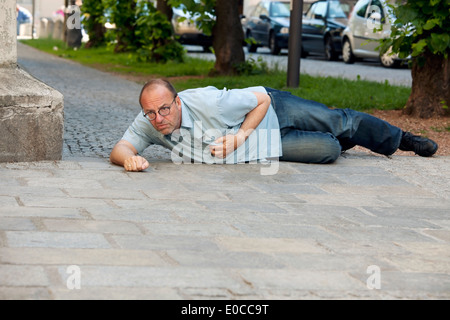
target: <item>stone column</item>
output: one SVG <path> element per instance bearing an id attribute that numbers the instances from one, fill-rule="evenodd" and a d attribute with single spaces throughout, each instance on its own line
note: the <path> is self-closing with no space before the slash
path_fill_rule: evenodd
<path id="1" fill-rule="evenodd" d="M 62 94 L 36 79 L 21 69 L 17 64 L 16 11 L 16 0 L 0 0 L 0 162 L 38 161 L 43 160 L 58 160 L 62 159 L 63 135 L 63 98 Z"/>

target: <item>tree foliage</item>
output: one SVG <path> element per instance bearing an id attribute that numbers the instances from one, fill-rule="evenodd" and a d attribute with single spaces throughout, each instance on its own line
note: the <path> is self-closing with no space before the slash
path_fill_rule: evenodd
<path id="1" fill-rule="evenodd" d="M 184 48 L 175 39 L 171 25 L 166 15 L 156 10 L 153 1 L 145 0 L 84 0 L 82 8 L 85 18 L 83 23 L 88 32 L 90 38 L 96 39 L 94 24 L 103 26 L 107 22 L 116 27 L 108 30 L 106 38 L 111 40 L 110 44 L 114 46 L 114 52 L 137 52 L 139 60 L 163 62 L 170 60 L 180 61 L 184 61 Z"/>
<path id="2" fill-rule="evenodd" d="M 105 7 L 103 1 L 93 0 L 84 0 L 81 9 L 83 16 L 83 24 L 86 31 L 89 37 L 89 41 L 86 46 L 89 47 L 95 47 L 105 45 L 106 41 L 105 34 L 106 31 L 104 25 L 104 13 Z"/>
<path id="3" fill-rule="evenodd" d="M 392 25 L 390 37 L 381 41 L 380 50 L 384 52 L 391 48 L 393 53 L 397 53 L 400 58 L 412 57 L 412 91 L 405 108 L 405 113 L 424 118 L 449 114 L 450 94 L 450 0 L 392 0 L 391 9 L 396 18 Z"/>
<path id="4" fill-rule="evenodd" d="M 396 19 L 392 26 L 390 37 L 382 41 L 382 51 L 387 51 L 391 46 L 394 53 L 398 53 L 400 58 L 406 58 L 410 55 L 413 57 L 418 57 L 426 51 L 436 55 L 442 55 L 447 58 L 450 51 L 450 0 L 395 0 L 394 4 L 390 5 Z"/>

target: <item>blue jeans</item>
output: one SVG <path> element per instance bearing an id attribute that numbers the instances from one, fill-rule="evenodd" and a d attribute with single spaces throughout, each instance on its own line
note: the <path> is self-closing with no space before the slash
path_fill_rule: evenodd
<path id="1" fill-rule="evenodd" d="M 281 133 L 283 155 L 279 160 L 308 163 L 332 163 L 340 156 L 341 152 L 357 145 L 362 146 L 380 154 L 387 155 L 393 154 L 399 147 L 402 135 L 402 130 L 380 119 L 367 114 L 349 109 L 331 109 L 320 103 L 295 96 L 290 93 L 269 88 L 265 88 L 272 99 L 272 104 L 278 117 Z"/>

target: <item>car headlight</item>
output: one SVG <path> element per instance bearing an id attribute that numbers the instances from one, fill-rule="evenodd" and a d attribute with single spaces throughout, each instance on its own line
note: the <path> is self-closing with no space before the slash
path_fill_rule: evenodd
<path id="1" fill-rule="evenodd" d="M 280 33 L 283 34 L 288 34 L 289 32 L 289 28 L 288 27 L 284 27 L 280 29 Z"/>

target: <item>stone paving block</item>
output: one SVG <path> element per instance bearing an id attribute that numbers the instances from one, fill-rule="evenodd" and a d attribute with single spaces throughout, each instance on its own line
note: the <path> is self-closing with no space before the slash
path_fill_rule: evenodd
<path id="1" fill-rule="evenodd" d="M 408 217 L 412 219 L 424 219 L 428 220 L 431 219 L 435 219 L 450 220 L 450 215 L 447 213 L 449 212 L 446 208 L 424 207 L 407 207 L 401 206 L 399 207 L 364 207 L 365 210 L 374 215 L 381 218 L 400 217 Z"/>
<path id="2" fill-rule="evenodd" d="M 435 198 L 437 196 L 432 193 L 414 186 L 373 186 L 369 185 L 365 186 L 359 185 L 340 185 L 324 184 L 319 187 L 328 193 L 335 195 L 344 195 L 348 194 L 364 196 L 371 196 L 375 195 L 380 196 L 415 196 Z"/>
<path id="3" fill-rule="evenodd" d="M 47 197 L 45 198 L 33 195 L 24 195 L 20 197 L 20 201 L 27 207 L 37 207 L 60 208 L 76 208 L 99 207 L 106 208 L 111 207 L 102 199 L 73 198 L 69 197 Z"/>
<path id="4" fill-rule="evenodd" d="M 395 271 L 385 271 L 380 268 L 380 291 L 383 292 L 388 291 L 397 292 L 401 292 L 400 297 L 404 295 L 404 293 L 411 292 L 427 292 L 430 294 L 444 294 L 450 297 L 450 274 L 428 273 L 403 272 Z M 352 276 L 362 281 L 366 282 L 368 275 L 364 274 L 352 273 Z"/>
<path id="5" fill-rule="evenodd" d="M 258 252 L 243 252 L 211 251 L 206 254 L 200 253 L 196 251 L 182 250 L 167 250 L 167 254 L 181 266 L 186 267 L 211 268 L 216 268 L 220 270 L 227 268 L 259 268 L 259 266 L 263 265 L 268 268 L 285 268 L 287 265 L 281 262 L 273 256 Z"/>
<path id="6" fill-rule="evenodd" d="M 226 224 L 214 223 L 147 223 L 143 223 L 142 227 L 148 230 L 149 234 L 158 235 L 171 235 L 188 236 L 213 237 L 218 235 L 229 236 L 238 236 L 242 234 L 239 231 Z"/>
<path id="7" fill-rule="evenodd" d="M 118 287 L 119 288 L 111 287 L 87 287 L 82 285 L 80 290 L 72 290 L 61 288 L 52 288 L 52 297 L 57 300 L 185 300 L 184 296 L 180 294 L 178 289 L 162 287 L 158 288 L 154 287 L 150 288 Z"/>
<path id="8" fill-rule="evenodd" d="M 99 199 L 126 199 L 130 200 L 135 199 L 137 200 L 142 199 L 147 199 L 146 195 L 138 190 L 129 190 L 93 189 L 69 188 L 64 188 L 64 191 L 70 196 L 74 198 Z"/>
<path id="9" fill-rule="evenodd" d="M 340 195 L 337 197 L 333 197 L 328 194 L 298 194 L 295 196 L 309 204 L 325 205 L 336 206 L 347 206 L 351 207 L 360 206 L 371 206 L 388 207 L 393 206 L 382 198 L 375 195 L 362 197 L 359 195 L 345 194 L 347 195 Z"/>
<path id="10" fill-rule="evenodd" d="M 95 221 L 77 220 L 43 219 L 42 223 L 47 231 L 66 232 L 81 232 L 111 234 L 142 234 L 139 228 L 133 223 L 122 221 Z"/>
<path id="11" fill-rule="evenodd" d="M 408 254 L 410 255 L 391 255 L 387 258 L 390 264 L 394 265 L 400 271 L 406 273 L 418 273 L 441 274 L 450 274 L 450 258 L 447 253 L 442 256 L 425 257 L 418 255 Z"/>
<path id="12" fill-rule="evenodd" d="M 320 227 L 314 226 L 306 226 L 286 224 L 275 224 L 259 223 L 249 224 L 237 223 L 233 223 L 233 226 L 241 231 L 245 235 L 248 237 L 261 238 L 287 238 L 314 239 L 318 241 L 326 239 L 330 240 L 331 239 L 336 238 L 336 236 L 324 230 L 325 229 Z"/>
<path id="13" fill-rule="evenodd" d="M 102 185 L 95 179 L 78 179 L 56 178 L 41 178 L 27 178 L 25 179 L 28 186 L 50 187 L 65 188 L 75 188 L 96 189 L 103 189 Z"/>
<path id="14" fill-rule="evenodd" d="M 19 206 L 19 205 L 15 198 L 11 196 L 0 196 L 0 208 L 9 207 L 14 207 Z"/>
<path id="15" fill-rule="evenodd" d="M 76 219 L 84 218 L 80 211 L 75 208 L 51 208 L 29 207 L 21 207 L 12 207 L 0 208 L 0 217 L 18 217 L 16 216 L 25 217 L 38 217 L 36 218 L 46 217 Z"/>
<path id="16" fill-rule="evenodd" d="M 357 208 L 342 206 L 328 206 L 304 204 L 280 203 L 279 206 L 287 210 L 288 213 L 284 214 L 261 213 L 260 215 L 272 223 L 314 225 L 355 225 L 358 224 L 352 221 L 352 217 L 363 217 L 367 215 Z"/>
<path id="17" fill-rule="evenodd" d="M 52 296 L 49 291 L 46 287 L 4 287 L 0 286 L 0 300 L 51 300 Z"/>
<path id="18" fill-rule="evenodd" d="M 320 253 L 324 254 L 329 251 L 321 246 L 313 239 L 265 238 L 227 237 L 222 236 L 216 237 L 215 241 L 219 246 L 223 250 L 235 252 L 259 252 L 269 254 L 291 253 L 293 254 Z"/>
<path id="19" fill-rule="evenodd" d="M 117 207 L 129 210 L 133 210 L 137 209 L 142 210 L 146 210 L 149 214 L 152 212 L 161 210 L 164 211 L 172 211 L 176 212 L 181 211 L 189 211 L 193 212 L 204 211 L 203 207 L 193 202 L 189 201 L 169 201 L 150 199 L 145 200 L 111 200 Z"/>
<path id="20" fill-rule="evenodd" d="M 218 249 L 217 245 L 209 238 L 204 237 L 180 236 L 153 236 L 149 235 L 145 236 L 125 235 L 116 235 L 112 237 L 117 244 L 123 249 L 144 250 L 188 250 L 204 252 L 213 251 L 217 251 Z"/>
<path id="21" fill-rule="evenodd" d="M 130 249 L 126 250 L 118 249 L 105 249 L 95 248 L 91 249 L 85 248 L 41 248 L 37 247 L 29 248 L 0 248 L 0 261 L 4 264 L 27 265 L 75 265 L 82 266 L 89 265 L 124 266 L 167 266 L 170 264 L 160 256 L 157 252 L 146 250 L 138 250 Z"/>
<path id="22" fill-rule="evenodd" d="M 8 217 L 0 217 L 0 230 L 35 230 L 36 228 L 32 221 L 29 219 L 24 218 Z"/>
<path id="23" fill-rule="evenodd" d="M 89 233 L 75 233 L 53 232 L 37 232 L 15 231 L 6 231 L 6 235 L 9 247 L 36 247 L 59 248 L 109 248 L 110 244 L 106 240 L 101 234 Z"/>
<path id="24" fill-rule="evenodd" d="M 409 208 L 420 207 L 428 207 L 438 209 L 450 209 L 450 200 L 445 199 L 433 198 L 405 197 L 396 197 L 380 196 L 379 198 L 383 201 L 397 207 Z"/>
<path id="25" fill-rule="evenodd" d="M 8 196 L 19 197 L 23 195 L 32 195 L 42 197 L 64 197 L 67 195 L 59 188 L 45 187 L 41 187 L 35 186 L 37 187 L 21 186 L 0 186 L 0 196 L 3 195 Z"/>
<path id="26" fill-rule="evenodd" d="M 378 216 L 361 215 L 354 215 L 347 218 L 351 221 L 361 226 L 367 226 L 374 227 L 378 226 L 382 227 L 405 228 L 429 228 L 434 229 L 439 228 L 439 226 L 428 222 L 422 219 L 416 219 L 405 214 L 401 216 L 377 217 Z"/>
<path id="27" fill-rule="evenodd" d="M 179 211 L 175 214 L 178 218 L 177 222 L 192 223 L 218 223 L 225 224 L 229 225 L 235 223 L 261 223 L 262 221 L 269 222 L 262 214 L 255 212 L 244 212 L 246 213 L 227 211 L 221 211 L 209 212 L 205 210 L 204 212 L 184 211 Z"/>
<path id="28" fill-rule="evenodd" d="M 206 268 L 172 267 L 132 267 L 110 266 L 86 266 L 81 269 L 81 288 L 86 287 L 113 287 L 118 288 L 122 287 L 133 288 L 173 288 L 220 287 L 231 288 L 242 286 L 242 283 L 235 280 L 223 270 L 216 268 Z M 63 283 L 66 283 L 67 279 L 66 268 L 62 267 L 58 269 Z"/>
<path id="29" fill-rule="evenodd" d="M 325 271 L 304 271 L 300 272 L 294 269 L 239 269 L 239 273 L 246 283 L 258 289 L 310 290 L 333 291 L 351 291 L 360 290 L 365 288 L 365 282 L 359 281 L 349 275 L 345 272 Z"/>
<path id="30" fill-rule="evenodd" d="M 450 242 L 450 230 L 424 230 L 423 233 L 437 239 L 442 240 L 440 241 Z"/>
<path id="31" fill-rule="evenodd" d="M 365 274 L 368 267 L 374 264 L 384 270 L 399 271 L 398 267 L 393 263 L 386 261 L 386 258 L 381 255 L 365 256 L 357 254 L 331 254 L 330 252 L 320 253 L 304 253 L 300 254 L 294 253 L 282 253 L 275 253 L 275 258 L 281 263 L 287 266 L 288 269 L 294 269 L 299 271 L 297 272 L 312 271 L 356 272 L 357 271 Z"/>
<path id="32" fill-rule="evenodd" d="M 25 287 L 40 286 L 45 286 L 49 285 L 49 280 L 44 269 L 39 266 L 32 266 L 10 265 L 0 265 L 0 287 L 16 287 L 21 286 Z"/>
<path id="33" fill-rule="evenodd" d="M 20 186 L 20 182 L 16 178 L 12 177 L 5 177 L 2 173 L 4 172 L 0 171 L 0 174 L 2 178 L 0 180 L 0 195 L 3 194 L 1 191 L 10 186 Z"/>
<path id="34" fill-rule="evenodd" d="M 363 175 L 361 174 L 357 175 L 353 174 L 349 175 L 340 175 L 339 178 L 346 183 L 353 186 L 408 186 L 411 184 L 403 180 L 387 173 L 383 175 L 368 175 L 370 174 Z"/>
<path id="35" fill-rule="evenodd" d="M 170 222 L 179 223 L 181 219 L 170 210 L 161 209 L 159 208 L 156 210 L 150 207 L 146 209 L 108 208 L 96 207 L 98 208 L 89 207 L 87 210 L 92 217 L 96 220 L 118 220 L 122 221 L 145 222 Z"/>
<path id="36" fill-rule="evenodd" d="M 270 184 L 258 184 L 256 187 L 265 192 L 275 194 L 326 194 L 328 193 L 313 185 L 301 184 L 276 184 L 272 183 Z"/>
<path id="37" fill-rule="evenodd" d="M 163 190 L 160 189 L 156 190 L 143 190 L 143 192 L 148 198 L 156 200 L 171 200 L 184 201 L 182 200 L 189 201 L 226 201 L 230 199 L 223 193 L 214 191 L 206 192 L 201 192 L 190 190 L 182 191 L 184 190 L 177 190 L 177 192 L 173 192 L 173 190 L 167 190 L 169 189 Z"/>
<path id="38" fill-rule="evenodd" d="M 419 241 L 428 242 L 433 241 L 431 238 L 421 234 L 420 230 L 401 228 L 380 227 L 362 226 L 326 226 L 325 228 L 332 234 L 341 238 L 357 242 L 366 242 L 389 241 Z"/>
<path id="39" fill-rule="evenodd" d="M 263 212 L 282 213 L 287 212 L 278 206 L 273 204 L 261 203 L 241 203 L 221 201 L 211 202 L 213 201 L 198 201 L 198 203 L 204 206 L 210 212 L 217 212 L 215 211 L 224 212 L 228 211 L 233 212 L 240 212 L 241 214 L 248 213 L 259 213 Z"/>

